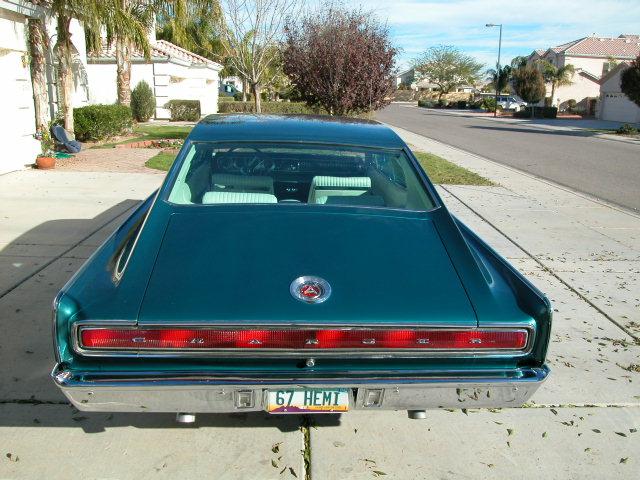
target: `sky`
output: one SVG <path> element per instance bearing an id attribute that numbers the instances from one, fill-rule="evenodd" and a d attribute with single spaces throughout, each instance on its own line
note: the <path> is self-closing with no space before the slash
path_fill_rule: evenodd
<path id="1" fill-rule="evenodd" d="M 453 45 L 490 67 L 495 65 L 497 58 L 499 28 L 485 28 L 486 23 L 503 24 L 502 52 L 502 65 L 508 63 L 514 56 L 530 54 L 534 49 L 544 49 L 594 34 L 598 36 L 616 37 L 620 34 L 640 34 L 640 0 L 459 0 L 449 1 L 427 0 L 351 0 L 344 3 L 374 11 L 382 22 L 386 21 L 395 45 L 402 49 L 397 59 L 400 70 L 410 65 L 411 60 L 430 47 L 438 44 Z"/>

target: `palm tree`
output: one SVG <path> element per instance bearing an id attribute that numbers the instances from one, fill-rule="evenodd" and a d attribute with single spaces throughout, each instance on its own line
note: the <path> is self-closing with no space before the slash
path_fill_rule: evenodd
<path id="1" fill-rule="evenodd" d="M 73 133 L 73 110 L 72 99 L 73 83 L 72 60 L 72 45 L 70 29 L 70 24 L 73 18 L 82 22 L 87 30 L 96 33 L 100 31 L 100 22 L 108 2 L 102 2 L 98 0 L 49 0 L 49 6 L 56 19 L 56 43 L 54 47 L 57 63 L 56 75 L 58 94 L 58 107 L 62 113 L 65 129 Z"/>
<path id="2" fill-rule="evenodd" d="M 177 9 L 174 1 L 157 2 L 156 10 L 158 14 L 160 27 L 157 33 L 157 37 L 168 41 L 211 60 L 221 62 L 223 55 L 223 50 L 221 37 L 218 31 L 219 22 L 222 17 L 222 12 L 218 0 L 189 0 L 186 5 Z"/>
<path id="3" fill-rule="evenodd" d="M 140 50 L 148 60 L 150 53 L 149 30 L 154 27 L 156 16 L 165 22 L 164 31 L 170 34 L 171 38 L 165 38 L 184 48 L 194 50 L 199 54 L 208 57 L 209 49 L 215 49 L 215 41 L 213 33 L 213 26 L 222 15 L 218 0 L 116 0 L 118 7 L 114 11 L 125 16 L 127 21 L 106 22 L 105 26 L 109 37 L 109 26 L 113 27 L 112 35 L 115 40 L 118 104 L 129 105 L 131 98 L 131 56 L 133 50 Z"/>
<path id="4" fill-rule="evenodd" d="M 81 22 L 85 28 L 88 50 L 98 50 L 101 46 L 101 37 L 102 27 L 106 31 L 108 43 L 113 40 L 115 32 L 125 32 L 129 38 L 135 38 L 146 37 L 146 32 L 142 27 L 139 21 L 133 17 L 130 11 L 122 8 L 122 0 L 44 0 L 43 4 L 48 6 L 56 19 L 57 33 L 56 43 L 54 48 L 57 61 L 57 79 L 59 106 L 63 116 L 64 128 L 73 133 L 73 116 L 72 93 L 73 89 L 72 54 L 72 45 L 70 29 L 70 23 L 74 18 Z"/>
<path id="5" fill-rule="evenodd" d="M 570 85 L 573 83 L 572 78 L 575 72 L 575 68 L 572 64 L 568 64 L 561 67 L 560 68 L 545 60 L 539 61 L 539 67 L 546 83 L 551 84 L 551 107 L 553 104 L 555 96 L 555 92 L 558 87 Z"/>
<path id="6" fill-rule="evenodd" d="M 132 51 L 136 50 L 141 51 L 146 59 L 150 59 L 150 42 L 147 34 L 153 24 L 155 12 L 154 3 L 143 0 L 115 0 L 116 5 L 112 12 L 114 18 L 103 18 L 102 26 L 106 32 L 107 43 L 115 42 L 116 71 L 117 103 L 124 105 L 130 105 L 131 99 L 131 88 L 130 84 Z M 102 48 L 102 44 L 91 47 L 96 50 Z"/>
<path id="7" fill-rule="evenodd" d="M 494 89 L 501 93 L 506 89 L 510 82 L 512 73 L 512 69 L 510 65 L 506 65 L 498 69 L 489 69 L 486 73 Z"/>
<path id="8" fill-rule="evenodd" d="M 32 81 L 36 127 L 37 132 L 41 133 L 47 129 L 49 119 L 48 110 L 49 106 L 46 73 L 46 53 L 49 48 L 49 39 L 44 19 L 34 17 L 28 19 L 28 40 L 30 59 L 30 69 Z M 44 0 L 31 0 L 34 5 L 41 5 Z"/>

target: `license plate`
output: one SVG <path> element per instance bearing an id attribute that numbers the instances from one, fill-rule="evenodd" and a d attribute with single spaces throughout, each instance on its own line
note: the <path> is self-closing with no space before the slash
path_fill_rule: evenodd
<path id="1" fill-rule="evenodd" d="M 275 414 L 319 413 L 328 412 L 347 412 L 349 405 L 349 397 L 347 389 L 296 389 L 274 390 L 268 391 L 268 405 L 267 412 Z"/>

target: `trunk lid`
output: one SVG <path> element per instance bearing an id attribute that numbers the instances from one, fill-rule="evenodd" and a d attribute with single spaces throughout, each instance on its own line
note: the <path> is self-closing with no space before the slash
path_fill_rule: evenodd
<path id="1" fill-rule="evenodd" d="M 438 325 L 473 327 L 477 325 L 475 313 L 432 221 L 428 218 L 412 218 L 376 213 L 367 214 L 302 211 L 275 211 L 268 209 L 221 211 L 217 209 L 211 212 L 177 213 L 171 216 L 142 302 L 139 323 L 196 324 L 215 323 L 232 325 L 269 324 L 305 324 L 374 325 L 378 323 L 433 326 Z M 331 297 L 323 303 L 307 304 L 295 299 L 289 291 L 293 279 L 306 275 L 321 277 L 331 284 Z"/>

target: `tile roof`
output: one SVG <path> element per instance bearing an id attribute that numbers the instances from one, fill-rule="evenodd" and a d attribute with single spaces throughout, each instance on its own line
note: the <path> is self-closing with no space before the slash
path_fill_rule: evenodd
<path id="1" fill-rule="evenodd" d="M 216 69 L 220 69 L 223 67 L 217 63 L 196 54 L 165 40 L 157 40 L 151 46 L 151 58 L 168 60 L 176 59 L 190 63 L 193 65 L 201 65 Z M 88 53 L 88 60 L 104 59 L 115 60 L 115 42 L 108 44 L 104 41 L 100 53 Z M 145 61 L 142 51 L 135 49 L 132 53 L 132 59 L 140 61 Z"/>
<path id="2" fill-rule="evenodd" d="M 559 45 L 560 46 L 553 47 L 549 50 L 551 50 L 557 53 L 565 51 L 585 39 L 587 38 L 585 37 L 579 39 Z"/>
<path id="3" fill-rule="evenodd" d="M 627 58 L 631 59 L 640 55 L 640 35 L 622 35 L 616 38 L 596 37 L 587 37 L 565 44 L 552 48 L 557 54 L 561 52 L 567 55 L 579 55 L 599 57 L 606 57 L 611 56 L 617 58 Z"/>

